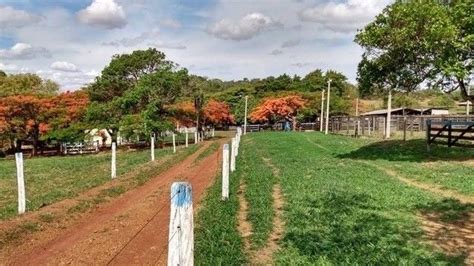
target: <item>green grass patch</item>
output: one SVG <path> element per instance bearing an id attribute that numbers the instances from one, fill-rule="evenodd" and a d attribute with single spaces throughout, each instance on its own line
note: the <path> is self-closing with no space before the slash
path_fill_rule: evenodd
<path id="1" fill-rule="evenodd" d="M 262 156 L 270 159 L 280 171 L 279 180 L 285 200 L 283 215 L 285 223 L 285 233 L 280 243 L 281 249 L 274 257 L 274 263 L 284 265 L 399 265 L 446 265 L 462 263 L 465 254 L 450 256 L 440 253 L 426 243 L 417 216 L 421 212 L 438 212 L 448 221 L 453 221 L 472 211 L 472 206 L 463 205 L 408 185 L 386 174 L 380 166 L 391 166 L 405 175 L 417 170 L 428 162 L 453 162 L 450 178 L 458 174 L 466 180 L 474 168 L 462 162 L 472 157 L 472 151 L 440 146 L 427 153 L 423 140 L 377 142 L 369 139 L 357 139 L 340 136 L 328 136 L 317 133 L 271 133 L 248 134 L 242 141 L 242 151 L 237 162 L 237 172 L 233 175 L 243 179 L 247 185 L 246 197 L 249 203 L 249 219 L 253 226 L 254 234 L 251 239 L 253 247 L 260 247 L 268 233 L 268 227 L 273 217 L 271 188 L 276 179 L 262 161 Z M 224 219 L 219 216 L 202 230 L 216 242 L 223 237 L 225 228 L 214 229 L 213 225 L 236 219 L 237 210 L 229 210 Z M 197 233 L 197 242 L 201 241 L 198 249 L 202 256 L 225 258 L 231 250 L 221 249 L 211 241 L 202 241 Z M 450 188 L 456 188 L 460 191 L 471 191 L 470 184 L 459 181 L 445 181 L 441 179 L 430 182 L 439 182 Z M 224 207 L 217 202 L 211 209 L 206 204 L 201 212 L 207 212 L 210 217 Z M 230 246 L 241 245 L 241 239 L 235 236 L 226 239 Z M 424 167 L 423 171 L 435 179 L 438 169 Z M 215 188 L 216 198 L 220 188 Z M 230 191 L 235 193 L 237 188 L 233 187 Z M 409 177 L 420 180 L 424 177 Z M 467 170 L 458 170 L 465 166 Z M 227 230 L 233 230 L 232 224 Z"/>
<path id="2" fill-rule="evenodd" d="M 196 265 L 241 265 L 245 263 L 246 259 L 243 250 L 243 241 L 237 229 L 238 223 L 236 216 L 239 209 L 239 201 L 236 192 L 239 186 L 239 174 L 232 175 L 230 186 L 230 192 L 229 198 L 226 202 L 221 200 L 221 176 L 216 177 L 216 181 L 208 191 L 201 205 L 196 219 L 195 236 L 195 261 Z"/>
<path id="3" fill-rule="evenodd" d="M 67 198 L 73 198 L 82 192 L 110 181 L 110 154 L 104 153 L 94 155 L 56 157 L 25 159 L 25 175 L 27 206 L 27 211 L 33 211 L 42 207 Z M 117 170 L 118 178 L 126 174 L 131 174 L 131 180 L 126 189 L 114 188 L 103 193 L 109 194 L 101 196 L 114 197 L 122 193 L 127 189 L 141 184 L 197 150 L 199 146 L 194 145 L 186 149 L 180 149 L 174 156 L 171 149 L 156 149 L 155 154 L 156 159 L 167 158 L 161 165 L 150 166 L 150 150 L 132 151 L 119 151 L 117 155 Z M 16 174 L 15 162 L 10 160 L 0 160 L 0 221 L 17 215 Z M 89 208 L 92 203 L 81 203 L 74 211 L 80 211 Z"/>
<path id="4" fill-rule="evenodd" d="M 214 153 L 219 149 L 219 144 L 218 142 L 214 142 L 201 153 L 199 154 L 195 160 L 195 164 L 196 163 L 200 161 Z"/>

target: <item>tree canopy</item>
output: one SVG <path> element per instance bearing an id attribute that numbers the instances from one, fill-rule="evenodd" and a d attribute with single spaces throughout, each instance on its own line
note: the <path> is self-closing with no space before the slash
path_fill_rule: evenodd
<path id="1" fill-rule="evenodd" d="M 358 80 L 361 93 L 366 95 L 382 89 L 397 89 L 407 91 L 412 91 L 418 88 L 423 82 L 428 82 L 433 86 L 441 87 L 446 91 L 451 91 L 459 88 L 467 99 L 467 89 L 472 71 L 472 46 L 474 38 L 473 0 L 443 1 L 419 0 L 408 0 L 406 1 L 397 1 L 387 7 L 375 19 L 356 35 L 355 41 L 365 49 L 358 67 Z"/>

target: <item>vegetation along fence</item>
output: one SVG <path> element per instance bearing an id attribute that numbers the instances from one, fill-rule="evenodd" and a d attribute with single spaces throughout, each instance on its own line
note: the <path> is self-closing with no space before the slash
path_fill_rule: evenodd
<path id="1" fill-rule="evenodd" d="M 454 121 L 450 120 L 446 121 L 437 121 L 427 120 L 426 124 L 427 130 L 426 129 L 427 144 L 428 152 L 430 149 L 430 145 L 434 143 L 448 145 L 449 147 L 454 146 L 458 146 L 469 147 L 474 148 L 474 121 Z"/>

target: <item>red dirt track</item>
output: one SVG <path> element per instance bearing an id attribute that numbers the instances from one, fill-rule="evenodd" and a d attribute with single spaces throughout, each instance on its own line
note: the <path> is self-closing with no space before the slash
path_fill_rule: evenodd
<path id="1" fill-rule="evenodd" d="M 163 265 L 167 263 L 168 232 L 170 207 L 169 202 L 171 183 L 178 181 L 187 181 L 192 183 L 194 208 L 201 199 L 205 191 L 212 183 L 219 167 L 220 157 L 220 151 L 213 154 L 195 163 L 197 156 L 207 148 L 211 142 L 206 142 L 198 151 L 187 158 L 183 161 L 150 180 L 140 187 L 130 190 L 119 197 L 101 205 L 89 213 L 81 217 L 70 226 L 61 230 L 52 238 L 42 240 L 41 235 L 48 232 L 38 232 L 38 237 L 30 237 L 29 242 L 8 250 L 7 258 L 0 258 L 0 265 L 58 265 L 70 264 L 103 265 L 107 264 L 114 265 Z"/>

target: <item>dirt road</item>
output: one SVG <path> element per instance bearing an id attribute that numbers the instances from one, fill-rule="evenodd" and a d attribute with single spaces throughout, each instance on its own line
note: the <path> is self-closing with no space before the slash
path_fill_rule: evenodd
<path id="1" fill-rule="evenodd" d="M 67 224 L 74 224 L 60 230 L 45 230 L 38 232 L 26 242 L 7 251 L 6 258 L 0 259 L 0 264 L 13 265 L 45 265 L 72 264 L 103 265 L 107 264 L 116 265 L 128 265 L 132 264 L 149 265 L 165 265 L 167 261 L 168 227 L 169 223 L 169 203 L 170 187 L 173 182 L 186 180 L 192 184 L 194 205 L 200 201 L 206 189 L 212 182 L 218 171 L 220 158 L 220 151 L 216 152 L 200 161 L 196 161 L 197 156 L 209 146 L 211 142 L 206 142 L 197 152 L 140 187 L 129 191 L 118 197 L 100 206 L 72 223 Z M 53 238 L 49 234 L 56 234 Z"/>

